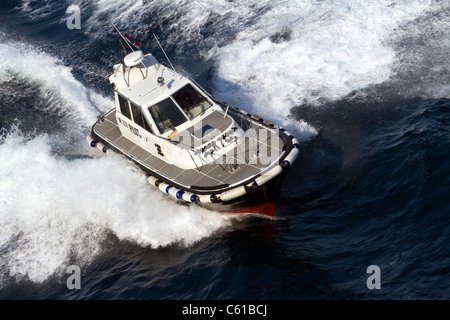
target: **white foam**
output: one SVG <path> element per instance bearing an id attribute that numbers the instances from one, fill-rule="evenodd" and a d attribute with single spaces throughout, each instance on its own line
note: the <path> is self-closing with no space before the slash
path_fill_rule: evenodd
<path id="1" fill-rule="evenodd" d="M 48 97 L 49 101 L 48 108 L 54 108 L 56 112 L 64 111 L 67 114 L 71 115 L 71 127 L 90 126 L 100 112 L 105 112 L 113 106 L 113 102 L 111 98 L 107 98 L 93 90 L 86 87 L 73 76 L 71 68 L 64 65 L 61 60 L 50 54 L 37 49 L 28 44 L 19 42 L 6 41 L 4 35 L 0 34 L 0 83 L 6 81 L 10 81 L 16 76 L 28 82 L 38 84 L 43 97 Z M 56 98 L 59 102 L 52 101 Z"/>
<path id="2" fill-rule="evenodd" d="M 18 0 L 17 8 L 27 15 L 28 18 L 31 19 L 44 18 L 50 15 L 54 14 L 55 7 L 55 2 L 48 0 L 42 0 L 38 1 L 32 0 L 22 0 L 19 2 Z"/>
<path id="3" fill-rule="evenodd" d="M 395 58 L 395 51 L 385 44 L 386 39 L 395 27 L 415 18 L 429 6 L 425 1 L 390 2 L 382 1 L 351 2 L 339 1 L 291 1 L 276 5 L 259 17 L 256 23 L 246 30 L 239 32 L 234 40 L 227 45 L 211 49 L 206 56 L 216 61 L 217 75 L 221 80 L 218 87 L 226 81 L 238 84 L 249 98 L 254 109 L 269 115 L 278 115 L 282 118 L 287 117 L 291 108 L 302 103 L 314 104 L 320 99 L 335 100 L 341 98 L 355 90 L 386 81 L 392 74 L 391 68 Z M 231 90 L 229 97 L 235 96 Z M 278 42 L 271 39 L 278 37 Z M 279 37 L 284 34 L 285 39 Z"/>
<path id="4" fill-rule="evenodd" d="M 110 30 L 110 25 L 106 22 L 113 22 L 120 28 L 126 29 L 131 28 L 125 33 L 142 32 L 145 26 L 139 24 L 142 20 L 147 18 L 154 12 L 158 13 L 157 18 L 162 21 L 170 19 L 174 23 L 166 28 L 173 31 L 166 40 L 173 41 L 181 40 L 185 42 L 197 38 L 207 22 L 210 14 L 220 17 L 227 15 L 227 23 L 233 28 L 237 27 L 237 22 L 255 15 L 262 8 L 266 5 L 264 1 L 248 0 L 243 3 L 232 2 L 225 0 L 204 1 L 202 0 L 163 0 L 156 2 L 149 2 L 140 0 L 131 2 L 126 0 L 108 1 L 110 0 L 96 0 L 92 2 L 94 9 L 90 16 L 86 19 L 86 28 L 85 32 L 91 34 L 99 31 Z M 86 6 L 85 2 L 81 0 L 76 0 L 74 3 L 80 6 L 82 11 Z M 217 27 L 220 28 L 220 25 L 214 25 L 213 28 Z M 176 20 L 172 20 L 176 15 Z"/>
<path id="5" fill-rule="evenodd" d="M 142 173 L 119 155 L 111 154 L 104 157 L 88 159 L 69 160 L 54 156 L 50 146 L 52 142 L 50 137 L 44 135 L 29 139 L 16 132 L 7 134 L 0 146 L 0 248 L 2 255 L 0 266 L 0 279 L 8 274 L 17 278 L 27 278 L 36 282 L 42 282 L 55 273 L 63 272 L 70 258 L 75 259 L 77 264 L 87 263 L 101 252 L 102 242 L 110 231 L 122 240 L 129 240 L 140 245 L 155 248 L 179 243 L 188 246 L 230 224 L 232 216 L 225 216 L 198 208 L 183 207 L 148 185 Z"/>

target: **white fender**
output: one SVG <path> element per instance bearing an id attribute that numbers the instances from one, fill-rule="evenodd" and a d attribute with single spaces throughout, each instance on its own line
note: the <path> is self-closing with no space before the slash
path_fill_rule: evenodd
<path id="1" fill-rule="evenodd" d="M 182 199 L 187 202 L 195 202 L 198 197 L 194 194 L 187 192 L 186 192 L 182 194 Z"/>
<path id="2" fill-rule="evenodd" d="M 260 186 L 264 184 L 275 177 L 280 174 L 283 170 L 281 166 L 277 165 L 277 166 L 273 168 L 266 173 L 262 175 L 255 179 L 253 185 Z"/>
<path id="3" fill-rule="evenodd" d="M 294 148 L 299 148 L 300 146 L 299 140 L 297 138 L 293 138 L 292 140 L 292 144 Z"/>
<path id="4" fill-rule="evenodd" d="M 172 188 L 169 188 L 169 195 L 178 200 L 182 199 L 183 191 L 181 191 L 181 190 L 174 187 L 170 187 Z"/>
<path id="5" fill-rule="evenodd" d="M 292 149 L 288 155 L 283 161 L 282 165 L 284 166 L 282 167 L 287 167 L 291 166 L 298 156 L 300 152 L 298 148 L 292 148 Z"/>
<path id="6" fill-rule="evenodd" d="M 292 134 L 286 130 L 284 132 L 289 138 L 293 139 L 294 138 Z"/>
<path id="7" fill-rule="evenodd" d="M 258 115 L 251 115 L 251 118 L 259 122 L 263 122 L 265 120 L 263 119 Z"/>
<path id="8" fill-rule="evenodd" d="M 155 177 L 150 175 L 147 180 L 149 184 L 156 187 L 156 186 L 155 182 L 159 180 L 159 179 Z"/>
<path id="9" fill-rule="evenodd" d="M 159 182 L 158 189 L 164 193 L 169 193 L 169 191 L 172 186 L 164 182 L 161 182 L 160 184 Z"/>
<path id="10" fill-rule="evenodd" d="M 86 140 L 91 147 L 96 147 L 97 143 L 97 142 L 91 135 L 87 135 Z"/>
<path id="11" fill-rule="evenodd" d="M 243 195 L 247 192 L 244 186 L 241 186 L 228 190 L 220 194 L 219 197 L 221 201 L 228 201 L 236 198 Z"/>
<path id="12" fill-rule="evenodd" d="M 103 151 L 101 152 L 105 153 L 107 152 L 107 148 L 106 147 L 103 143 L 99 142 L 97 142 L 96 146 L 98 150 Z"/>
<path id="13" fill-rule="evenodd" d="M 198 195 L 199 201 L 202 203 L 209 203 L 213 202 L 211 200 L 211 194 L 208 194 L 204 195 Z"/>

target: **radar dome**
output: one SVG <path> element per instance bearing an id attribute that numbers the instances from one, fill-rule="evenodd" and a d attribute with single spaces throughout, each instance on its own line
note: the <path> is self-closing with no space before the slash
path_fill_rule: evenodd
<path id="1" fill-rule="evenodd" d="M 144 58 L 144 53 L 143 55 L 142 51 L 135 51 L 125 56 L 124 61 L 125 65 L 128 67 L 132 67 L 136 66 L 142 62 Z"/>

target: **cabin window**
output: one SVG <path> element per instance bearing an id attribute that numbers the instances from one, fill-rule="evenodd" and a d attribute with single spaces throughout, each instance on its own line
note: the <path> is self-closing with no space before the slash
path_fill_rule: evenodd
<path id="1" fill-rule="evenodd" d="M 152 131 L 145 118 L 140 107 L 130 102 L 132 112 L 134 121 L 136 124 L 140 126 L 146 130 L 150 132 L 152 132 Z"/>
<path id="2" fill-rule="evenodd" d="M 161 134 L 170 130 L 175 130 L 175 126 L 176 127 L 183 123 L 187 121 L 186 117 L 183 114 L 171 99 L 169 98 L 164 100 L 150 107 L 149 106 L 149 111 L 153 118 Z"/>
<path id="3" fill-rule="evenodd" d="M 118 94 L 118 99 L 120 107 L 120 110 L 122 114 L 131 120 L 131 115 L 129 106 L 128 101 L 128 100 L 119 95 Z"/>
<path id="4" fill-rule="evenodd" d="M 145 115 L 142 115 L 143 119 L 144 129 L 153 134 L 153 131 L 147 121 L 145 117 L 143 116 Z"/>
<path id="5" fill-rule="evenodd" d="M 188 84 L 173 95 L 173 97 L 187 115 L 189 119 L 191 119 L 200 114 L 210 107 L 211 107 L 211 103 L 202 95 L 194 89 L 192 85 Z"/>

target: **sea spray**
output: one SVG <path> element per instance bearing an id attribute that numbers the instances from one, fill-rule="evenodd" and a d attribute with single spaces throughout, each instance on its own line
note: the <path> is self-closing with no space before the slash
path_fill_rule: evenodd
<path id="1" fill-rule="evenodd" d="M 72 257 L 81 264 L 87 263 L 101 252 L 102 244 L 107 234 L 112 233 L 121 240 L 127 240 L 145 247 L 156 248 L 177 244 L 189 246 L 227 226 L 232 222 L 233 216 L 226 216 L 194 207 L 181 206 L 148 185 L 142 172 L 122 157 L 113 153 L 106 156 L 95 156 L 72 160 L 53 154 L 51 146 L 52 140 L 47 134 L 28 139 L 19 132 L 12 132 L 2 139 L 0 146 L 0 227 L 3 231 L 0 235 L 0 249 L 2 253 L 1 269 L 3 274 L 19 278 L 27 278 L 36 282 L 42 282 L 56 272 L 60 272 Z"/>

